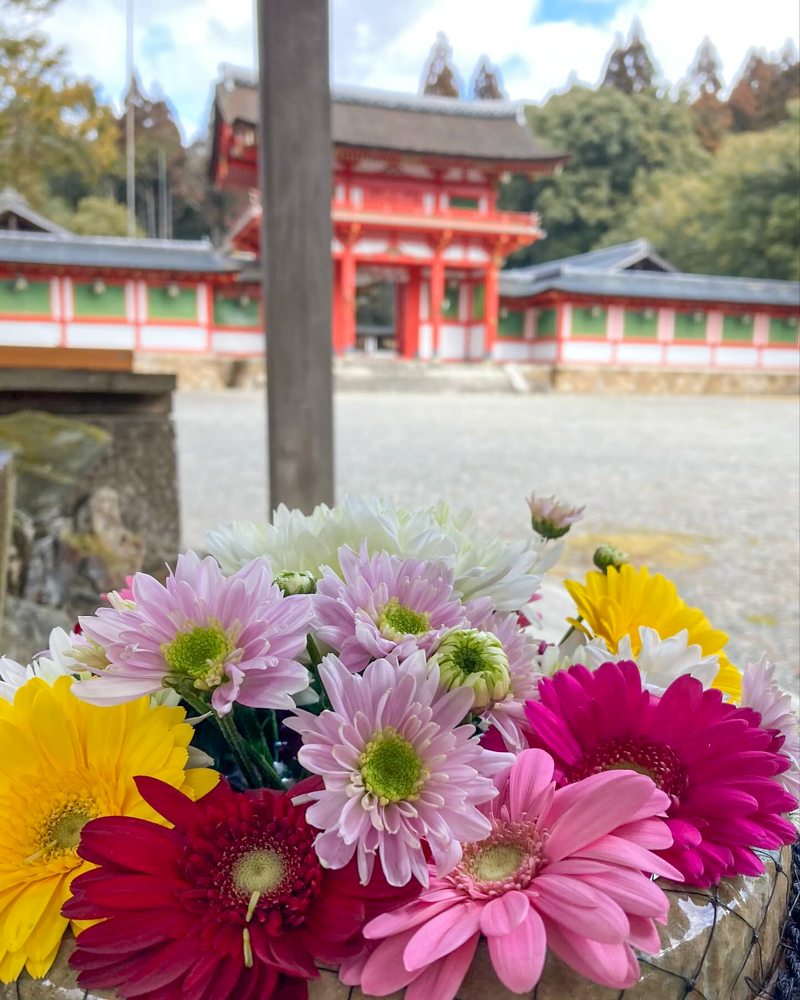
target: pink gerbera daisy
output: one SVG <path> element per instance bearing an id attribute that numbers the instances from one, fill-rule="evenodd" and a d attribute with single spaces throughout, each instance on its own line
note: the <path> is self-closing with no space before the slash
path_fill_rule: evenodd
<path id="1" fill-rule="evenodd" d="M 421 562 L 415 559 L 404 560 L 384 552 L 369 556 L 365 542 L 358 554 L 345 545 L 339 551 L 341 577 L 327 566 L 314 596 L 314 623 L 319 638 L 337 652 L 347 668 L 354 672 L 362 670 L 371 659 L 388 658 L 397 663 L 418 648 L 428 650 L 442 632 L 475 617 L 485 617 L 492 609 L 491 598 L 482 598 L 463 604 L 453 592 L 453 570 L 441 562 Z"/>
<path id="2" fill-rule="evenodd" d="M 290 696 L 308 687 L 308 671 L 293 658 L 304 648 L 312 614 L 309 596 L 286 597 L 273 583 L 267 560 L 257 558 L 233 576 L 224 578 L 216 561 L 209 557 L 201 561 L 193 551 L 180 557 L 165 586 L 147 574 L 137 573 L 132 581 L 133 607 L 100 608 L 94 616 L 79 619 L 85 638 L 104 650 L 107 665 L 93 669 L 99 676 L 75 684 L 72 691 L 83 700 L 100 706 L 120 704 L 168 687 L 209 701 L 219 715 L 227 714 L 235 701 L 251 707 L 286 709 L 295 708 Z"/>
<path id="3" fill-rule="evenodd" d="M 380 658 L 369 665 L 362 675 L 352 674 L 338 658 L 329 654 L 320 665 L 320 674 L 333 709 L 316 716 L 300 710 L 283 723 L 302 734 L 304 744 L 297 756 L 304 768 L 323 777 L 325 789 L 309 793 L 308 822 L 322 830 L 314 845 L 326 867 L 341 869 L 357 854 L 362 883 L 369 883 L 377 853 L 389 884 L 402 887 L 414 877 L 427 886 L 429 870 L 422 842 L 427 842 L 441 876 L 450 871 L 461 859 L 460 841 L 480 840 L 490 832 L 490 822 L 476 807 L 498 794 L 490 777 L 513 762 L 511 755 L 486 751 L 476 742 L 474 726 L 461 724 L 471 707 L 472 693 L 462 687 L 448 693 L 439 692 L 438 668 L 428 669 L 423 651 L 417 651 L 400 666 Z"/>
<path id="4" fill-rule="evenodd" d="M 364 937 L 381 942 L 374 950 L 345 962 L 340 973 L 345 984 L 359 983 L 368 995 L 385 996 L 408 985 L 406 1000 L 453 1000 L 466 973 L 482 933 L 487 939 L 490 958 L 500 980 L 510 991 L 528 994 L 540 979 L 547 946 L 578 972 L 603 985 L 622 990 L 635 985 L 640 970 L 631 945 L 652 953 L 661 947 L 653 921 L 666 922 L 669 906 L 665 893 L 640 870 L 680 879 L 679 873 L 650 849 L 667 847 L 673 838 L 659 815 L 668 806 L 668 796 L 645 777 L 625 770 L 594 775 L 564 789 L 554 790 L 552 757 L 540 750 L 521 752 L 513 767 L 494 779 L 500 795 L 482 809 L 491 825 L 490 835 L 479 843 L 467 844 L 459 865 L 443 879 L 431 871 L 430 887 L 411 903 L 371 920 L 364 929 Z"/>
<path id="5" fill-rule="evenodd" d="M 649 776 L 671 799 L 666 816 L 675 843 L 660 855 L 678 868 L 688 884 L 703 886 L 718 882 L 721 877 L 763 872 L 763 866 L 751 848 L 775 849 L 796 839 L 793 826 L 779 814 L 795 809 L 796 800 L 771 779 L 791 766 L 789 760 L 778 752 L 783 739 L 759 727 L 759 713 L 724 702 L 718 689 L 703 690 L 702 682 L 685 674 L 672 682 L 660 698 L 643 690 L 639 670 L 634 662 L 605 663 L 592 673 L 580 664 L 539 682 L 539 701 L 527 702 L 526 711 L 533 732 L 528 741 L 553 755 L 559 786 L 611 769 L 629 768 Z"/>

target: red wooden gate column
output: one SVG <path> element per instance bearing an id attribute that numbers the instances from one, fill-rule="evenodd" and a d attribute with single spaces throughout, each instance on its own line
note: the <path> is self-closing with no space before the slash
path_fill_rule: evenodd
<path id="1" fill-rule="evenodd" d="M 409 280 L 403 287 L 404 304 L 403 315 L 404 324 L 403 330 L 402 357 L 412 359 L 418 357 L 419 343 L 420 299 L 421 273 L 419 267 L 410 268 Z"/>
<path id="2" fill-rule="evenodd" d="M 499 304 L 498 281 L 498 259 L 494 254 L 485 275 L 484 295 L 485 353 L 487 358 L 491 359 L 493 346 L 497 338 L 497 329 Z"/>
<path id="3" fill-rule="evenodd" d="M 437 249 L 431 264 L 430 297 L 431 345 L 431 351 L 432 357 L 436 357 L 440 351 L 439 335 L 440 331 L 442 303 L 444 296 L 445 278 L 444 263 L 440 250 Z"/>
<path id="4" fill-rule="evenodd" d="M 351 245 L 346 245 L 341 259 L 340 270 L 341 296 L 341 337 L 340 341 L 343 352 L 355 348 L 356 342 L 356 262 Z"/>

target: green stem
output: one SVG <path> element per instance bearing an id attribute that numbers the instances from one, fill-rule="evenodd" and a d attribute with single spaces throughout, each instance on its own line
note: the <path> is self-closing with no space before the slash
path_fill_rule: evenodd
<path id="1" fill-rule="evenodd" d="M 311 660 L 312 666 L 315 670 L 321 662 L 322 658 L 313 636 L 310 633 L 307 638 L 307 651 Z"/>
<path id="2" fill-rule="evenodd" d="M 576 630 L 576 625 L 571 625 L 559 642 L 558 644 L 559 648 Z M 578 615 L 577 621 L 579 622 L 583 621 L 582 616 Z"/>

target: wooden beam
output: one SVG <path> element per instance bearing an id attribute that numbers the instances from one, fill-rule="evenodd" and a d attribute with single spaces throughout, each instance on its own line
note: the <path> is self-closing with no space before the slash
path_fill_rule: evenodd
<path id="1" fill-rule="evenodd" d="M 328 38 L 328 0 L 258 0 L 258 28 L 260 117 L 259 150 L 263 210 L 261 248 L 266 336 L 270 507 L 283 503 L 309 512 L 317 504 L 334 502 L 331 313 L 331 209 L 332 189 Z"/>

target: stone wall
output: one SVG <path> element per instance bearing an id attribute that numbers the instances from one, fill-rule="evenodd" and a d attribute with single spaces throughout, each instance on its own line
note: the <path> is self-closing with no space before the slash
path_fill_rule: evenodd
<path id="1" fill-rule="evenodd" d="M 623 394 L 716 394 L 753 395 L 796 395 L 800 390 L 800 374 L 761 371 L 685 370 L 651 369 L 626 367 L 586 366 L 562 366 L 554 369 L 554 389 L 563 392 Z"/>
<path id="2" fill-rule="evenodd" d="M 176 377 L 178 391 L 194 390 L 213 391 L 231 388 L 258 389 L 266 386 L 266 370 L 264 358 L 228 358 L 188 354 L 177 354 L 137 352 L 134 357 L 134 371 L 144 374 L 168 374 Z"/>

